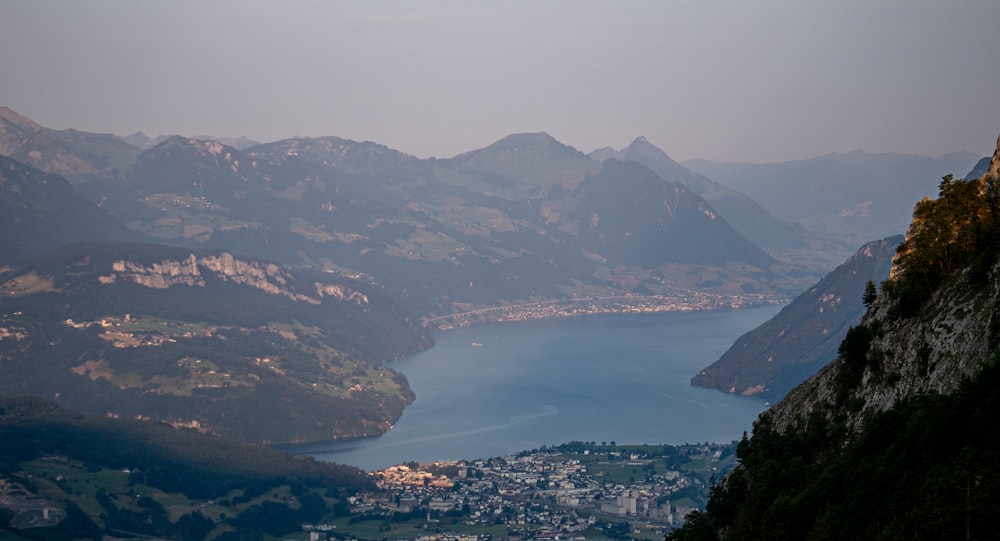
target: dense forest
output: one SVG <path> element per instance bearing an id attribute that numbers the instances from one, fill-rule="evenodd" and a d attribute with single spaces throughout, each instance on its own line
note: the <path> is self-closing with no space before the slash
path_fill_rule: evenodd
<path id="1" fill-rule="evenodd" d="M 802 433 L 779 434 L 764 422 L 756 424 L 752 438 L 742 440 L 736 453 L 742 465 L 713 490 L 706 510 L 691 515 L 683 528 L 666 537 L 676 541 L 778 539 L 985 539 L 993 536 L 1000 511 L 1000 431 L 995 422 L 995 412 L 1000 410 L 1000 367 L 994 361 L 958 395 L 935 395 L 918 398 L 871 420 L 863 432 L 838 449 L 845 436 L 844 429 L 817 416 Z"/>
<path id="2" fill-rule="evenodd" d="M 301 530 L 301 524 L 313 522 L 342 507 L 346 497 L 374 486 L 368 476 L 356 468 L 292 456 L 266 447 L 245 444 L 157 423 L 86 416 L 64 410 L 51 402 L 36 398 L 0 398 L 0 475 L 5 487 L 15 486 L 47 498 L 66 511 L 66 518 L 54 526 L 19 529 L 12 522 L 14 513 L 7 508 L 0 516 L 0 529 L 15 531 L 20 538 L 37 539 L 100 538 L 101 532 L 129 532 L 141 535 L 199 539 L 218 527 L 219 539 L 238 539 L 242 532 L 265 532 L 275 536 Z M 170 494 L 169 499 L 189 511 L 173 518 L 159 501 L 148 494 Z M 40 464 L 63 473 L 46 475 Z M 122 476 L 121 482 L 110 482 L 117 474 Z M 90 509 L 96 501 L 101 509 Z"/>

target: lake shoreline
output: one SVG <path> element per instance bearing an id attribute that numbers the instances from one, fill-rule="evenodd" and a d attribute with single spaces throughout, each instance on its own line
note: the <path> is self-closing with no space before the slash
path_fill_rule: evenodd
<path id="1" fill-rule="evenodd" d="M 782 306 L 769 305 L 753 308 L 654 313 L 584 314 L 580 317 L 496 322 L 438 332 L 435 347 L 384 365 L 406 376 L 417 397 L 389 431 L 377 436 L 272 444 L 275 449 L 355 466 L 370 471 L 401 463 L 498 457 L 529 449 L 575 441 L 615 440 L 623 444 L 680 444 L 707 441 L 730 442 L 751 429 L 752 421 L 767 407 L 764 401 L 691 386 L 690 377 L 719 357 L 738 337 L 776 314 Z"/>
<path id="2" fill-rule="evenodd" d="M 672 312 L 720 311 L 758 308 L 763 306 L 787 304 L 791 299 L 782 296 L 764 295 L 720 295 L 697 292 L 679 296 L 649 295 L 614 295 L 542 300 L 525 303 L 474 308 L 465 311 L 439 316 L 422 317 L 424 327 L 430 326 L 435 334 L 455 329 L 481 325 L 566 318 L 596 315 L 633 314 L 647 314 Z"/>

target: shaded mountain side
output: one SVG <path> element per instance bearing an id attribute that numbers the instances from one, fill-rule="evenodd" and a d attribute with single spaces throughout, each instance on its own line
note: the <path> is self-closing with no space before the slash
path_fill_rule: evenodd
<path id="1" fill-rule="evenodd" d="M 715 212 L 705 201 L 688 190 L 680 182 L 668 183 L 647 168 L 635 162 L 604 161 L 600 172 L 583 180 L 575 192 L 576 208 L 569 216 L 583 246 L 619 264 L 654 268 L 665 263 L 693 263 L 709 265 L 723 265 L 727 262 L 741 262 L 763 269 L 777 262 L 743 237 Z"/>
<path id="2" fill-rule="evenodd" d="M 110 215 L 77 193 L 71 185 L 60 176 L 46 173 L 10 158 L 0 156 L 0 262 L 8 262 L 16 258 L 42 253 L 71 242 L 87 240 L 140 240 L 141 235 L 129 230 Z"/>
<path id="3" fill-rule="evenodd" d="M 9 539 L 81 539 L 120 538 L 205 539 L 242 529 L 279 536 L 301 531 L 301 523 L 315 523 L 336 509 L 343 511 L 347 497 L 375 487 L 369 476 L 356 468 L 299 458 L 265 447 L 240 443 L 158 423 L 83 415 L 63 409 L 51 401 L 27 397 L 0 397 L 0 528 Z"/>
<path id="4" fill-rule="evenodd" d="M 138 156 L 133 166 L 130 187 L 142 193 L 188 193 L 209 198 L 222 197 L 239 197 L 242 192 L 262 189 L 266 183 L 250 159 L 237 149 L 212 140 L 202 140 L 173 136 L 156 145 L 157 152 L 144 152 Z M 240 167 L 241 163 L 247 166 Z"/>
<path id="5" fill-rule="evenodd" d="M 741 464 L 714 490 L 705 512 L 691 515 L 684 528 L 668 536 L 668 540 L 748 539 L 985 539 L 994 537 L 996 520 L 1000 517 L 1000 432 L 995 421 L 1000 405 L 1000 211 L 996 198 L 1000 181 L 1000 140 L 987 172 L 980 179 L 941 181 L 937 199 L 924 199 L 916 205 L 907 235 L 897 252 L 890 276 L 859 323 L 850 329 L 838 350 L 838 358 L 796 388 L 755 422 L 753 437 L 742 440 L 736 452 Z"/>
<path id="6" fill-rule="evenodd" d="M 610 148 L 600 149 L 591 153 L 589 157 L 601 161 L 612 159 L 641 163 L 666 180 L 680 183 L 703 198 L 728 222 L 745 237 L 761 247 L 792 248 L 802 248 L 806 240 L 807 231 L 801 226 L 780 221 L 772 216 L 762 207 L 746 195 L 718 183 L 675 162 L 662 150 L 643 137 L 638 137 L 626 148 L 616 151 Z"/>
<path id="7" fill-rule="evenodd" d="M 692 378 L 692 384 L 745 395 L 756 395 L 773 400 L 781 399 L 789 391 L 836 357 L 838 348 L 849 328 L 859 320 L 866 310 L 863 300 L 866 284 L 870 281 L 877 284 L 888 278 L 893 256 L 903 237 L 896 236 L 866 244 L 854 255 L 785 307 L 774 317 L 757 328 L 743 335 L 715 362 Z"/>
<path id="8" fill-rule="evenodd" d="M 977 162 L 973 167 L 963 178 L 968 179 L 974 179 L 981 178 L 985 174 L 986 174 L 992 161 L 990 157 L 984 157 Z"/>
<path id="9" fill-rule="evenodd" d="M 73 245 L 41 256 L 26 266 L 4 274 L 0 302 L 0 393 L 55 397 L 62 405 L 87 413 L 159 420 L 250 441 L 299 441 L 382 434 L 414 397 L 404 377 L 380 366 L 382 362 L 431 347 L 432 339 L 419 323 L 372 286 L 306 270 L 291 271 L 269 262 L 235 257 L 224 251 L 197 252 L 148 244 L 87 243 Z"/>

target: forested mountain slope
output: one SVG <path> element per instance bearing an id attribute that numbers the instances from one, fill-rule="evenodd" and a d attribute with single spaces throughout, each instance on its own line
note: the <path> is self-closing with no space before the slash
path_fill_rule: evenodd
<path id="1" fill-rule="evenodd" d="M 794 390 L 755 423 L 753 436 L 739 445 L 740 466 L 714 491 L 706 512 L 694 514 L 670 539 L 983 539 L 995 537 L 995 524 L 1000 515 L 1000 432 L 996 420 L 1000 406 L 1000 148 L 982 178 L 965 181 L 944 177 L 936 200 L 924 199 L 916 205 L 907 236 L 895 257 L 893 271 L 863 319 L 848 332 L 839 349 L 839 358 Z"/>
<path id="2" fill-rule="evenodd" d="M 430 347 L 433 339 L 420 323 L 370 285 L 307 270 L 291 271 L 270 262 L 236 257 L 226 251 L 201 251 L 133 243 L 80 243 L 45 254 L 20 267 L 0 273 L 0 395 L 28 394 L 56 399 L 62 406 L 94 414 L 158 420 L 249 441 L 302 441 L 381 434 L 397 419 L 414 396 L 403 376 L 381 366 L 382 362 Z"/>

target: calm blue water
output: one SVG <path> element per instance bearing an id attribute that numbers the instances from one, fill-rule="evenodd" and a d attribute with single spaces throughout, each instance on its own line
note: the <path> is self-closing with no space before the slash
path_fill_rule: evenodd
<path id="1" fill-rule="evenodd" d="M 436 347 L 388 365 L 406 375 L 417 396 L 391 431 L 378 438 L 281 446 L 291 452 L 373 470 L 408 461 L 428 462 L 436 460 L 501 456 L 527 449 L 576 440 L 624 444 L 661 443 L 727 442 L 739 438 L 765 406 L 763 401 L 690 386 L 690 377 L 719 358 L 737 338 L 779 312 L 779 305 L 735 311 L 592 316 L 494 325 L 454 330 L 436 336 Z"/>

